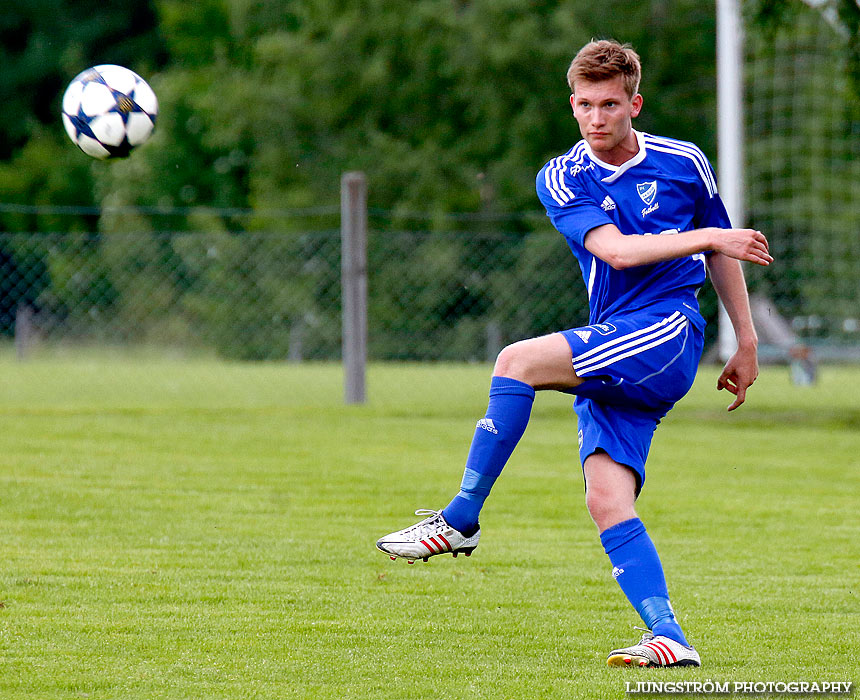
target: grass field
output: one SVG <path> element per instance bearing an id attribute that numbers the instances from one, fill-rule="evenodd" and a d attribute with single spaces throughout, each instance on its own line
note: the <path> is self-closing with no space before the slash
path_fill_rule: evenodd
<path id="1" fill-rule="evenodd" d="M 610 669 L 603 664 L 608 649 L 636 641 L 639 621 L 610 576 L 610 568 L 584 507 L 574 418 L 566 396 L 541 394 L 526 434 L 482 514 L 483 543 L 471 559 L 440 557 L 413 566 L 391 561 L 372 546 L 379 535 L 414 522 L 414 508 L 443 506 L 456 490 L 474 424 L 486 408 L 488 366 L 374 366 L 369 373 L 369 405 L 345 407 L 339 366 L 61 359 L 21 362 L 2 356 L 0 460 L 0 602 L 0 699 L 148 698 L 514 699 L 625 698 L 625 680 L 860 681 L 860 369 L 824 368 L 817 388 L 792 388 L 785 369 L 766 369 L 742 410 L 726 415 L 729 395 L 713 391 L 717 369 L 703 367 L 698 384 L 657 431 L 639 511 L 661 552 L 678 617 L 703 657 L 702 669 L 656 670 Z"/>

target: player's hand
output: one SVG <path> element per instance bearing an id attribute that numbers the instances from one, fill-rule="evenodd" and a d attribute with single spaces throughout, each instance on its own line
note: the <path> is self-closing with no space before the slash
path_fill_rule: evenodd
<path id="1" fill-rule="evenodd" d="M 747 389 L 753 384 L 758 375 L 757 353 L 753 351 L 746 351 L 739 349 L 726 364 L 717 382 L 717 390 L 726 389 L 735 396 L 735 400 L 728 407 L 727 411 L 733 411 L 745 402 Z"/>
<path id="2" fill-rule="evenodd" d="M 759 231 L 751 229 L 718 229 L 716 233 L 713 250 L 736 259 L 766 266 L 773 262 L 773 258 L 769 253 L 768 241 L 764 235 Z"/>

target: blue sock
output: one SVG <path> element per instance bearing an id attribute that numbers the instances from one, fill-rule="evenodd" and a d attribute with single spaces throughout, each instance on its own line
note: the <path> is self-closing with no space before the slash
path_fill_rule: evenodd
<path id="1" fill-rule="evenodd" d="M 485 417 L 478 422 L 466 463 L 460 491 L 443 511 L 444 519 L 453 527 L 468 537 L 477 530 L 480 511 L 491 489 L 524 432 L 529 420 L 535 394 L 534 389 L 529 385 L 514 379 L 494 376 L 491 381 L 489 405 Z"/>
<path id="2" fill-rule="evenodd" d="M 633 518 L 614 525 L 601 533 L 600 539 L 613 566 L 613 575 L 629 600 L 653 634 L 666 636 L 686 646 L 687 641 L 676 619 L 670 603 L 663 569 L 654 545 L 643 524 L 639 518 Z"/>

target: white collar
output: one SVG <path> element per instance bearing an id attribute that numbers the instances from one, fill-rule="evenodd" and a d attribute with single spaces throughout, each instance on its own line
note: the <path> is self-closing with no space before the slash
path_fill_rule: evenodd
<path id="1" fill-rule="evenodd" d="M 611 183 L 615 181 L 628 170 L 643 161 L 646 156 L 646 148 L 643 134 L 634 129 L 633 132 L 637 140 L 639 150 L 632 158 L 626 161 L 619 166 L 612 165 L 604 162 L 595 156 L 590 146 L 586 140 L 585 145 L 589 158 L 604 169 L 611 171 L 611 174 L 602 178 L 602 182 Z"/>

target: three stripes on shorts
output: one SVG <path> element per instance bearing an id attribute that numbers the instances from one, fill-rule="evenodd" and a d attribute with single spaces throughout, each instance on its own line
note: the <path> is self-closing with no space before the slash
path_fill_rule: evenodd
<path id="1" fill-rule="evenodd" d="M 602 369 L 618 361 L 648 350 L 671 340 L 683 332 L 688 322 L 687 317 L 677 311 L 670 316 L 648 327 L 623 335 L 597 347 L 591 349 L 573 358 L 573 366 L 575 373 L 579 376 Z"/>

